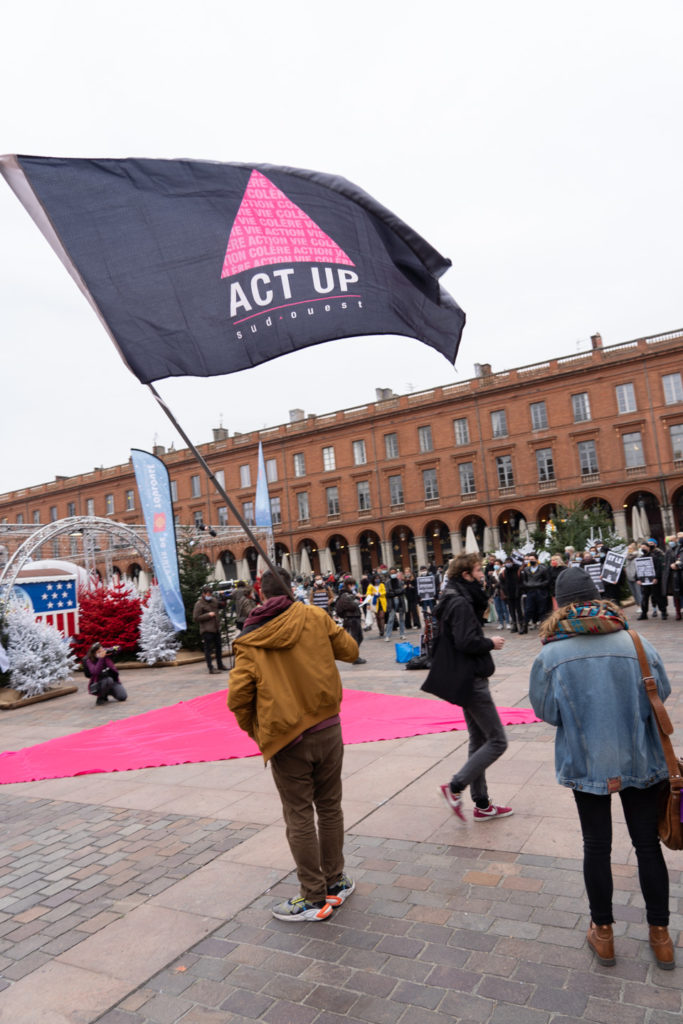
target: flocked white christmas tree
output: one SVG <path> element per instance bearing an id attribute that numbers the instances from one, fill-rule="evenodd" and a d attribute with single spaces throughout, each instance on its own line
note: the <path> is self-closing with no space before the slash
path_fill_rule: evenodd
<path id="1" fill-rule="evenodd" d="M 8 633 L 7 654 L 9 661 L 9 685 L 26 697 L 39 695 L 55 684 L 69 679 L 75 669 L 76 661 L 68 641 L 53 627 L 35 620 L 32 612 L 18 605 L 11 605 L 6 615 L 6 625 Z"/>
<path id="2" fill-rule="evenodd" d="M 139 643 L 140 651 L 137 656 L 138 660 L 143 661 L 151 665 L 160 662 L 174 661 L 180 645 L 172 624 L 166 612 L 158 586 L 152 586 L 148 603 L 143 607 L 139 630 Z"/>

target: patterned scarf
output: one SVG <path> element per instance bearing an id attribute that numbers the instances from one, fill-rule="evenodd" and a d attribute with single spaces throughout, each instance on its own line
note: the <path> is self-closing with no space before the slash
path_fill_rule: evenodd
<path id="1" fill-rule="evenodd" d="M 578 604 L 569 606 L 566 617 L 558 621 L 554 632 L 542 638 L 541 643 L 546 643 L 569 638 L 576 635 L 605 634 L 629 628 L 626 620 L 622 614 L 607 607 L 603 601 L 593 601 L 585 604 Z"/>

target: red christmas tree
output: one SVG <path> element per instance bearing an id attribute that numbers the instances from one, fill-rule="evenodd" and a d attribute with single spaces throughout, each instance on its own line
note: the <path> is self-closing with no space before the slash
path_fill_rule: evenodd
<path id="1" fill-rule="evenodd" d="M 139 638 L 139 628 L 143 601 L 131 587 L 115 582 L 106 587 L 100 583 L 79 588 L 79 621 L 80 631 L 72 640 L 72 645 L 78 658 L 84 657 L 95 642 L 100 642 L 106 649 L 118 648 L 117 654 L 129 656 L 135 653 Z"/>

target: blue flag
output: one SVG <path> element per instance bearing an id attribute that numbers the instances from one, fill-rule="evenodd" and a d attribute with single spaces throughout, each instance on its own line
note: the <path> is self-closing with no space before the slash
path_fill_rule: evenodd
<path id="1" fill-rule="evenodd" d="M 170 490 L 170 482 L 167 468 L 160 459 L 142 450 L 132 449 L 131 454 L 141 504 L 160 592 L 167 614 L 175 630 L 181 631 L 187 628 L 184 606 L 180 589 L 173 509 Z"/>
<path id="2" fill-rule="evenodd" d="M 257 479 L 255 503 L 254 521 L 256 526 L 266 528 L 272 531 L 272 517 L 266 473 L 263 452 L 262 442 L 259 442 Z"/>
<path id="3" fill-rule="evenodd" d="M 151 159 L 87 159 L 0 156 L 0 171 L 96 310 L 128 367 L 143 384 L 174 376 L 212 376 L 241 370 L 320 342 L 349 337 L 390 334 L 415 337 L 455 361 L 466 316 L 438 281 L 451 264 L 415 231 L 361 189 L 342 178 L 313 171 L 268 165 Z"/>

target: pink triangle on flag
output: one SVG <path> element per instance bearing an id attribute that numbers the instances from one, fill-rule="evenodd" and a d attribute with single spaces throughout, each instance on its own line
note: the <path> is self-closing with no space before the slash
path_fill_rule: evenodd
<path id="1" fill-rule="evenodd" d="M 274 264 L 296 262 L 316 262 L 355 265 L 346 254 L 311 218 L 260 172 L 253 169 L 230 234 L 221 276 L 225 278 L 253 268 Z"/>

